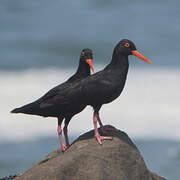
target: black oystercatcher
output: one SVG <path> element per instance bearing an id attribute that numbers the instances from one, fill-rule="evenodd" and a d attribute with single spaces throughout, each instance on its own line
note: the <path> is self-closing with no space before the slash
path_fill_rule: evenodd
<path id="1" fill-rule="evenodd" d="M 113 53 L 111 62 L 105 67 L 105 69 L 88 77 L 80 82 L 76 84 L 74 84 L 74 91 L 73 91 L 69 89 L 70 93 L 69 97 L 66 97 L 66 101 L 68 99 L 69 103 L 77 103 L 75 98 L 73 97 L 78 97 L 77 102 L 83 104 L 92 106 L 94 110 L 93 120 L 94 126 L 94 135 L 97 140 L 99 144 L 102 144 L 102 140 L 109 139 L 111 139 L 111 137 L 100 136 L 97 126 L 97 122 L 99 123 L 102 128 L 103 126 L 99 117 L 99 111 L 103 104 L 106 104 L 111 102 L 117 98 L 121 93 L 124 87 L 128 70 L 129 65 L 128 58 L 129 55 L 134 55 L 138 57 L 146 62 L 151 64 L 151 61 L 146 58 L 141 54 L 137 51 L 136 47 L 132 41 L 126 39 L 122 39 L 116 46 Z"/>
<path id="2" fill-rule="evenodd" d="M 90 75 L 90 67 L 94 73 L 94 69 L 92 64 L 93 54 L 91 49 L 83 49 L 81 53 L 79 62 L 79 66 L 76 73 L 65 82 L 57 86 L 49 91 L 43 96 L 37 100 L 31 103 L 16 109 L 12 110 L 11 113 L 21 113 L 35 115 L 39 115 L 45 117 L 57 117 L 58 119 L 58 127 L 57 129 L 61 146 L 62 151 L 63 151 L 69 146 L 69 142 L 67 132 L 67 127 L 69 122 L 74 115 L 82 111 L 86 106 L 85 104 L 82 105 L 70 103 L 66 102 L 66 96 L 68 96 L 69 92 L 68 92 L 72 85 L 75 84 Z M 65 118 L 65 124 L 64 129 L 63 127 L 66 143 L 66 147 L 63 142 L 61 124 L 64 118 Z M 70 95 L 69 98 L 71 98 Z"/>

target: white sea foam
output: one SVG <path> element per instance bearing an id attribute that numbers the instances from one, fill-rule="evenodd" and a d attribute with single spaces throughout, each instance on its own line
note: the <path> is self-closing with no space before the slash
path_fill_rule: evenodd
<path id="1" fill-rule="evenodd" d="M 131 67 L 124 91 L 119 98 L 112 103 L 107 105 L 104 105 L 100 112 L 101 118 L 104 124 L 112 124 L 118 128 L 128 133 L 131 137 L 150 138 L 171 138 L 180 140 L 180 73 L 179 69 L 156 69 L 152 68 L 148 69 L 132 69 Z M 8 140 L 9 141 L 22 141 L 44 136 L 56 136 L 56 132 L 57 120 L 54 118 L 44 118 L 37 116 L 31 116 L 20 114 L 11 114 L 9 113 L 13 108 L 21 106 L 36 99 L 48 91 L 48 90 L 67 79 L 73 72 L 73 70 L 53 69 L 48 69 L 46 70 L 32 70 L 17 72 L 0 72 L 0 82 L 1 86 L 0 91 L 0 141 Z M 70 135 L 82 133 L 93 128 L 92 117 L 92 107 L 87 107 L 84 111 L 73 118 L 70 123 L 69 130 Z"/>

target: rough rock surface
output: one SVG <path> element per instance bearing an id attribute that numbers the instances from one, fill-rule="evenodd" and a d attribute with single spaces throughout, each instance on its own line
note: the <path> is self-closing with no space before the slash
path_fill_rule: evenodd
<path id="1" fill-rule="evenodd" d="M 82 135 L 72 144 L 70 148 L 63 153 L 59 150 L 54 151 L 45 157 L 44 159 L 20 176 L 16 177 L 15 180 L 165 180 L 165 179 L 155 174 L 150 172 L 147 168 L 143 159 L 136 147 L 127 135 L 127 134 L 121 131 L 114 128 L 114 130 L 106 132 L 106 135 L 113 137 L 113 140 L 109 140 L 103 141 L 103 145 L 99 145 L 96 141 L 93 136 L 93 130 Z M 107 126 L 112 128 L 112 126 Z M 101 135 L 103 133 L 100 131 Z"/>
<path id="2" fill-rule="evenodd" d="M 16 175 L 12 175 L 14 176 L 5 177 L 0 179 L 1 180 L 12 180 L 16 177 L 18 176 Z"/>

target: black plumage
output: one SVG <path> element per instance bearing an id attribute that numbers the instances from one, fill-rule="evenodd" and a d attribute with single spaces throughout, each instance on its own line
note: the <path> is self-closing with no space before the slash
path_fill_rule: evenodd
<path id="1" fill-rule="evenodd" d="M 57 86 L 49 91 L 43 96 L 37 100 L 31 103 L 15 109 L 10 112 L 13 113 L 21 113 L 33 115 L 37 115 L 45 117 L 57 117 L 58 119 L 58 133 L 61 137 L 60 138 L 60 142 L 62 147 L 62 151 L 66 149 L 66 147 L 63 143 L 61 133 L 62 135 L 61 124 L 62 122 L 65 117 L 65 125 L 64 130 L 66 142 L 66 145 L 69 146 L 69 143 L 67 133 L 67 127 L 71 118 L 76 114 L 82 111 L 86 106 L 85 104 L 77 104 L 70 103 L 66 100 L 66 96 L 70 97 L 71 92 L 69 90 L 73 84 L 75 84 L 83 79 L 88 77 L 90 74 L 90 67 L 94 71 L 93 65 L 92 64 L 93 54 L 91 49 L 83 49 L 81 53 L 79 63 L 79 65 L 76 73 L 72 76 L 65 82 Z"/>
<path id="2" fill-rule="evenodd" d="M 111 102 L 117 98 L 121 93 L 123 89 L 125 84 L 129 66 L 128 57 L 130 55 L 134 55 L 149 63 L 151 63 L 151 61 L 146 58 L 137 51 L 135 46 L 133 42 L 129 40 L 125 39 L 119 42 L 114 49 L 111 62 L 105 67 L 105 69 L 88 77 L 78 84 L 81 86 L 81 91 L 79 92 L 79 96 L 82 104 L 84 104 L 92 106 L 94 110 L 93 122 L 94 124 L 95 136 L 98 142 L 101 144 L 103 139 L 111 139 L 111 137 L 108 137 L 100 136 L 97 127 L 97 122 L 99 122 L 100 126 L 103 127 L 102 123 L 99 116 L 99 111 L 104 103 L 105 104 L 106 104 Z"/>
<path id="3" fill-rule="evenodd" d="M 97 139 L 98 143 L 102 144 L 102 140 L 107 139 L 111 139 L 111 137 L 100 136 L 97 127 L 97 122 L 103 127 L 102 123 L 99 117 L 99 111 L 103 105 L 111 102 L 117 98 L 121 93 L 123 89 L 125 84 L 129 66 L 128 57 L 130 55 L 134 55 L 147 62 L 150 63 L 152 62 L 146 58 L 141 54 L 137 50 L 133 42 L 129 40 L 125 39 L 119 42 L 114 49 L 111 62 L 101 71 L 85 78 L 83 80 L 74 82 L 69 86 L 63 87 L 56 96 L 52 96 L 48 101 L 46 100 L 39 106 L 45 106 L 46 110 L 45 113 L 51 111 L 54 113 L 58 112 L 59 107 L 63 109 L 63 112 L 71 114 L 76 112 L 78 108 L 82 107 L 82 109 L 88 105 L 92 106 L 94 110 L 94 114 L 93 118 L 95 138 Z M 60 117 L 57 118 L 61 121 Z M 62 117 L 65 115 L 64 113 Z M 48 106 L 51 105 L 53 106 Z"/>
<path id="4" fill-rule="evenodd" d="M 62 95 L 63 100 L 66 104 L 67 108 L 71 104 L 80 106 L 81 105 L 88 105 L 92 106 L 94 110 L 93 123 L 94 123 L 95 137 L 100 144 L 103 139 L 111 139 L 111 137 L 100 136 L 97 127 L 97 122 L 99 122 L 100 126 L 103 127 L 102 123 L 99 117 L 99 111 L 103 105 L 111 102 L 117 98 L 121 93 L 123 89 L 125 84 L 129 66 L 128 57 L 130 55 L 134 55 L 147 62 L 150 63 L 152 62 L 146 58 L 136 50 L 134 43 L 130 40 L 124 39 L 119 42 L 116 46 L 113 53 L 111 62 L 101 71 L 90 76 L 77 83 L 74 83 L 72 87 L 65 89 L 68 93 Z"/>

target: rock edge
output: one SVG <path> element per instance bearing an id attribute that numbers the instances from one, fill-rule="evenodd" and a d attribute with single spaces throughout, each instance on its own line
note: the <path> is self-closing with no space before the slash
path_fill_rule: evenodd
<path id="1" fill-rule="evenodd" d="M 100 134 L 114 137 L 113 140 L 109 140 L 103 141 L 103 145 L 99 145 L 94 138 L 94 131 L 92 130 L 82 135 L 76 140 L 72 143 L 71 147 L 64 152 L 64 153 L 59 150 L 54 151 L 48 155 L 41 161 L 28 170 L 23 174 L 15 178 L 15 180 L 80 180 L 111 180 L 109 179 L 116 180 L 165 180 L 165 179 L 153 173 L 148 170 L 142 157 L 139 151 L 128 136 L 127 134 L 109 125 L 105 127 L 112 128 L 112 130 L 104 134 L 100 130 Z"/>

